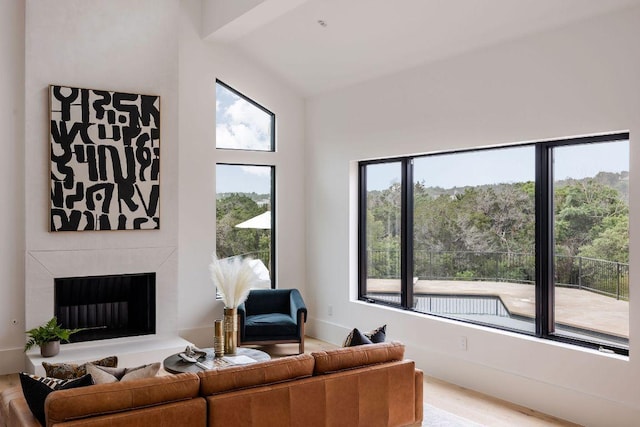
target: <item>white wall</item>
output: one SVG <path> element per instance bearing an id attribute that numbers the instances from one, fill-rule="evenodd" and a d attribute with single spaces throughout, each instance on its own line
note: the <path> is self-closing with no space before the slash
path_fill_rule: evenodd
<path id="1" fill-rule="evenodd" d="M 0 129 L 2 129 L 1 145 L 3 153 L 0 157 L 0 228 L 0 274 L 2 278 L 0 282 L 0 358 L 0 372 L 14 372 L 22 367 L 21 355 L 24 344 L 24 199 L 23 171 L 24 155 L 23 141 L 24 129 L 23 125 L 24 109 L 24 3 L 12 0 L 0 0 L 0 79 L 0 91 L 3 95 L 0 99 Z"/>
<path id="2" fill-rule="evenodd" d="M 31 328 L 49 319 L 53 314 L 53 277 L 91 275 L 155 271 L 158 320 L 156 327 L 158 333 L 168 334 L 177 332 L 178 153 L 178 22 L 179 0 L 141 0 L 134 2 L 126 0 L 64 0 L 53 2 L 42 0 L 27 0 L 26 8 L 25 70 L 25 132 L 24 191 L 26 195 L 25 230 L 26 245 L 25 288 L 26 311 L 24 328 Z M 49 233 L 49 161 L 48 88 L 50 84 L 156 95 L 161 96 L 160 230 L 68 232 Z"/>
<path id="3" fill-rule="evenodd" d="M 276 233 L 277 285 L 282 288 L 297 287 L 305 295 L 305 265 L 304 128 L 304 103 L 301 97 L 280 81 L 235 51 L 201 40 L 199 28 L 201 9 L 199 0 L 182 1 L 182 14 L 180 24 L 180 149 L 179 202 L 180 210 L 179 263 L 180 302 L 179 306 L 180 334 L 200 346 L 213 346 L 212 328 L 214 320 L 222 317 L 222 303 L 215 300 L 215 289 L 209 276 L 208 264 L 215 249 L 215 163 L 267 164 L 276 166 Z M 275 113 L 277 151 L 273 153 L 215 150 L 215 85 L 216 77 Z"/>
<path id="4" fill-rule="evenodd" d="M 0 188 L 0 228 L 2 235 L 0 322 L 0 375 L 24 368 L 24 330 L 52 316 L 52 277 L 72 274 L 105 274 L 154 270 L 158 273 L 158 332 L 176 331 L 201 346 L 212 345 L 212 324 L 223 312 L 208 274 L 208 264 L 215 247 L 215 162 L 269 163 L 276 166 L 277 254 L 279 261 L 276 279 L 280 287 L 298 287 L 305 293 L 304 136 L 304 102 L 294 91 L 237 53 L 200 40 L 201 5 L 199 0 L 109 0 L 62 0 L 58 1 L 28 0 L 24 3 L 2 0 L 0 85 L 6 95 L 0 102 L 5 151 L 0 160 L 5 185 Z M 53 84 L 161 95 L 161 230 L 48 233 L 49 180 L 48 175 L 48 84 Z M 220 78 L 276 113 L 278 153 L 215 152 L 215 78 Z"/>
<path id="5" fill-rule="evenodd" d="M 353 300 L 356 290 L 356 206 L 354 196 L 356 171 L 353 165 L 356 160 L 629 129 L 631 133 L 630 155 L 631 265 L 640 257 L 640 186 L 633 185 L 640 160 L 640 150 L 635 139 L 640 130 L 640 57 L 636 52 L 640 35 L 640 9 L 637 8 L 411 70 L 310 99 L 307 104 L 307 186 L 308 260 L 308 287 L 312 335 L 339 344 L 351 327 L 370 329 L 387 322 L 388 337 L 407 343 L 407 356 L 414 359 L 428 374 L 560 417 L 588 425 L 636 426 L 640 411 L 636 381 L 640 376 L 640 360 L 636 354 L 640 340 L 640 298 L 635 298 L 640 281 L 632 272 L 630 315 L 631 358 L 627 359 L 526 337 L 361 303 Z M 458 336 L 468 336 L 468 352 L 457 350 Z M 333 316 L 328 316 L 328 306 L 333 305 Z"/>

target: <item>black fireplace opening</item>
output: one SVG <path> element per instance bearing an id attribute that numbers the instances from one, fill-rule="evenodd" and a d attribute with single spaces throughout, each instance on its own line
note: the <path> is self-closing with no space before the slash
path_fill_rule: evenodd
<path id="1" fill-rule="evenodd" d="M 83 328 L 83 330 L 71 336 L 70 342 L 79 342 L 155 334 L 156 320 L 155 273 L 141 273 L 116 275 L 63 278 L 54 278 L 54 313 L 62 327 L 71 329 Z"/>

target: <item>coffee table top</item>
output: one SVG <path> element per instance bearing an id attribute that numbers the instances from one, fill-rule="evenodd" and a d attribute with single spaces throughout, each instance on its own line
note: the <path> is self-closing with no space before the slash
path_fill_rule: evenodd
<path id="1" fill-rule="evenodd" d="M 219 367 L 241 365 L 270 360 L 269 354 L 260 350 L 242 347 L 238 347 L 235 354 L 215 358 L 214 348 L 205 348 L 200 350 L 207 352 L 205 356 L 201 356 L 198 360 L 199 364 L 187 362 L 183 360 L 176 354 L 167 357 L 163 362 L 165 370 L 171 373 L 199 372 L 205 370 L 205 367 L 211 369 Z"/>

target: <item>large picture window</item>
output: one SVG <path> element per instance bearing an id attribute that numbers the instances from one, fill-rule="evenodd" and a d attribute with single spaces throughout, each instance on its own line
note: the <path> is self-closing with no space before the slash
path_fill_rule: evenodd
<path id="1" fill-rule="evenodd" d="M 391 305 L 424 313 L 596 348 L 628 355 L 629 341 L 628 188 L 628 133 L 569 139 L 506 147 L 360 162 L 360 241 L 359 294 L 361 299 L 374 303 Z"/>

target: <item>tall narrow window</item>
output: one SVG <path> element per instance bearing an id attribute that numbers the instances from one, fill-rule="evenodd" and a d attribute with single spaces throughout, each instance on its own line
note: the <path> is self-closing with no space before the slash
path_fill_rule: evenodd
<path id="1" fill-rule="evenodd" d="M 275 151 L 275 114 L 220 81 L 216 81 L 216 149 L 228 149 L 262 151 Z"/>
<path id="2" fill-rule="evenodd" d="M 273 281 L 275 265 L 273 245 L 274 227 L 273 213 L 274 199 L 273 183 L 274 179 L 274 167 L 268 166 L 217 164 L 216 169 L 216 189 L 217 193 L 216 208 L 216 251 L 219 258 L 242 257 L 250 257 L 261 262 L 253 269 L 260 274 L 262 279 Z"/>
<path id="3" fill-rule="evenodd" d="M 553 179 L 555 276 L 555 334 L 598 342 L 604 344 L 628 346 L 629 330 L 629 241 L 628 176 L 629 157 L 628 141 L 561 146 L 553 148 Z"/>
<path id="4" fill-rule="evenodd" d="M 216 253 L 219 258 L 248 257 L 253 259 L 254 269 L 261 279 L 275 287 L 276 267 L 275 252 L 275 167 L 267 164 L 229 164 L 220 162 L 216 166 Z M 216 79 L 216 148 L 239 150 L 234 155 L 234 162 L 243 163 L 243 158 L 252 161 L 256 157 L 248 151 L 275 151 L 275 114 L 243 94 L 220 81 Z M 274 154 L 265 154 L 261 158 L 268 159 Z"/>
<path id="5" fill-rule="evenodd" d="M 401 166 L 400 162 L 391 162 L 367 165 L 366 170 L 366 284 L 365 296 L 371 298 L 400 304 L 401 289 L 400 285 L 401 269 Z"/>

